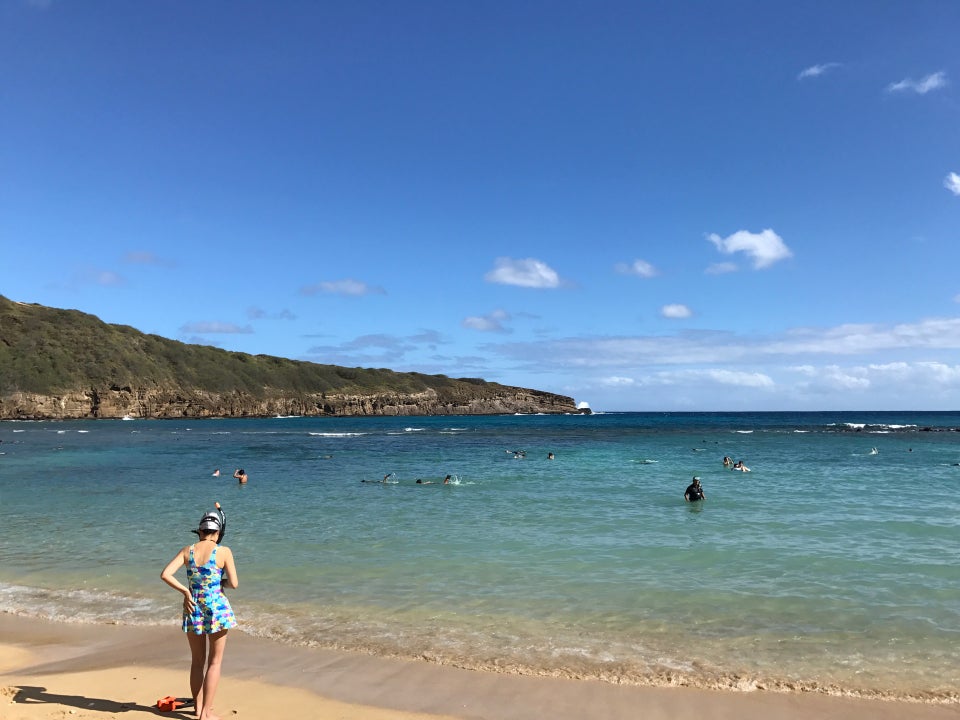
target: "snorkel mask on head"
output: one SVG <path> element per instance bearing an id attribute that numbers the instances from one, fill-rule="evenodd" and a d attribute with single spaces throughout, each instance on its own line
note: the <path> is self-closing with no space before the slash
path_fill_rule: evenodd
<path id="1" fill-rule="evenodd" d="M 219 503 L 215 503 L 216 510 L 204 514 L 201 519 L 197 530 L 191 531 L 199 536 L 201 533 L 216 530 L 218 534 L 216 542 L 219 544 L 225 535 L 226 525 L 225 515 Z"/>

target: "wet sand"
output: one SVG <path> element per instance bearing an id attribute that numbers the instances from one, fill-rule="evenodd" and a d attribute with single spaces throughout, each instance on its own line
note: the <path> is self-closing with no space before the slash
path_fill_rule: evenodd
<path id="1" fill-rule="evenodd" d="M 958 720 L 960 704 L 940 705 L 835 697 L 814 693 L 738 692 L 677 688 L 619 686 L 600 682 L 479 672 L 420 661 L 396 660 L 346 652 L 289 646 L 232 631 L 229 638 L 215 710 L 222 718 L 259 718 L 294 717 L 339 720 L 422 720 L 444 718 L 487 720 L 580 720 L 584 718 L 666 720 L 738 719 L 871 720 Z M 182 712 L 159 713 L 154 704 L 163 696 L 187 697 L 189 655 L 186 641 L 178 628 L 102 626 L 50 622 L 0 614 L 0 717 L 9 720 L 122 718 L 190 717 Z"/>

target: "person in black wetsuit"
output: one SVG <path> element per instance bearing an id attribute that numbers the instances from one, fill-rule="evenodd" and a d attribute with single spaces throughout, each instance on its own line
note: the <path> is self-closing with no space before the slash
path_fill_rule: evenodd
<path id="1" fill-rule="evenodd" d="M 687 488 L 684 494 L 685 501 L 690 502 L 700 501 L 705 499 L 705 495 L 702 488 L 699 477 L 694 476 L 691 484 Z"/>

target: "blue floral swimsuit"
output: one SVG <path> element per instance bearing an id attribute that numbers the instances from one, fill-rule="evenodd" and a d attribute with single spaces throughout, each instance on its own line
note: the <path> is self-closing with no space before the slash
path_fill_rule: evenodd
<path id="1" fill-rule="evenodd" d="M 223 570 L 216 565 L 216 556 L 219 546 L 215 547 L 207 563 L 198 567 L 194 558 L 194 546 L 190 546 L 187 576 L 190 592 L 195 604 L 193 612 L 183 611 L 183 631 L 198 634 L 210 634 L 233 628 L 238 624 L 228 599 L 222 592 L 221 581 Z"/>

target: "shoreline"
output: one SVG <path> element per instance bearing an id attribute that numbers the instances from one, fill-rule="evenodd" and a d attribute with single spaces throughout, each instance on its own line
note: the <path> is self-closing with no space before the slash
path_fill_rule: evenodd
<path id="1" fill-rule="evenodd" d="M 251 718 L 272 717 L 277 706 L 294 715 L 323 718 L 434 720 L 456 718 L 475 720 L 579 720 L 585 717 L 632 720 L 641 708 L 645 720 L 728 718 L 755 720 L 770 718 L 880 720 L 908 717 L 917 720 L 960 719 L 960 703 L 937 704 L 896 700 L 848 698 L 817 693 L 796 693 L 755 690 L 750 692 L 614 685 L 599 681 L 511 675 L 436 665 L 426 661 L 392 659 L 342 651 L 290 646 L 235 631 L 230 635 L 217 705 L 220 715 Z M 8 709 L 1 715 L 12 720 L 61 717 L 67 712 L 79 718 L 156 717 L 155 700 L 166 695 L 186 696 L 189 653 L 179 628 L 61 623 L 0 613 L 0 704 Z M 181 713 L 169 713 L 170 717 L 187 717 Z"/>

